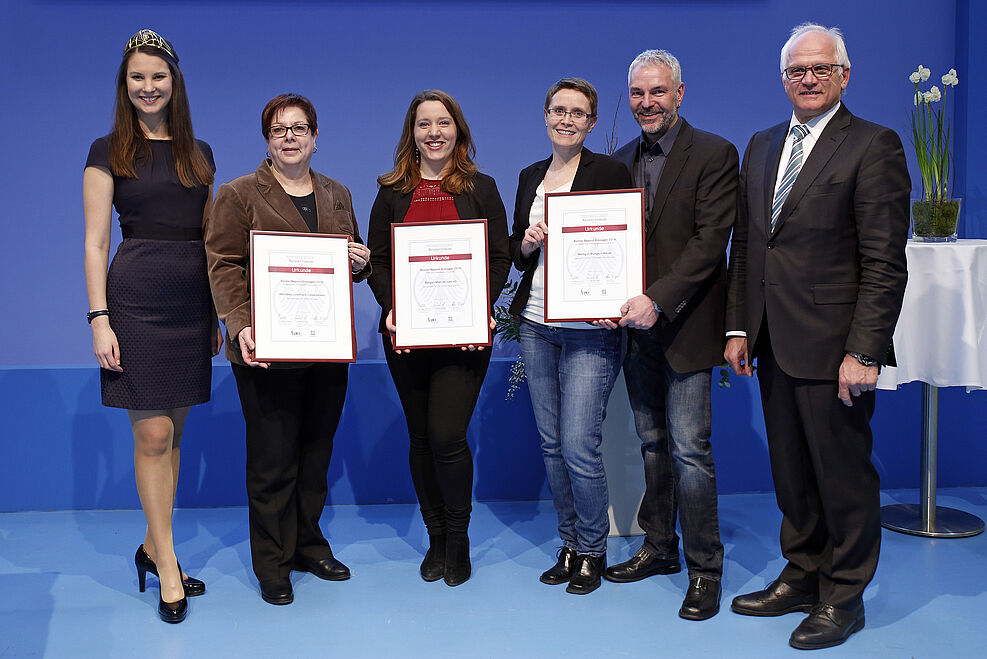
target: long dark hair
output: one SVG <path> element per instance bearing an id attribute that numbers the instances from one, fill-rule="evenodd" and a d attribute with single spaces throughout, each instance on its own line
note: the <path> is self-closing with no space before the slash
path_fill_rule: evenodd
<path id="1" fill-rule="evenodd" d="M 443 104 L 455 123 L 457 131 L 457 139 L 451 158 L 452 170 L 442 181 L 443 190 L 451 194 L 459 194 L 473 190 L 474 182 L 478 169 L 472 159 L 475 155 L 475 147 L 464 115 L 459 105 L 453 97 L 445 92 L 433 89 L 420 92 L 414 97 L 407 111 L 398 145 L 395 152 L 394 169 L 378 178 L 378 183 L 383 186 L 395 186 L 397 190 L 403 193 L 411 192 L 421 181 L 420 165 L 417 157 L 417 149 L 414 138 L 414 126 L 418 107 L 425 101 L 437 101 Z"/>
<path id="2" fill-rule="evenodd" d="M 167 111 L 168 130 L 172 139 L 172 147 L 176 172 L 182 185 L 187 188 L 213 184 L 213 174 L 210 164 L 195 142 L 184 78 L 176 61 L 164 50 L 147 46 L 141 46 L 127 53 L 122 60 L 117 75 L 116 95 L 113 126 L 110 142 L 110 170 L 115 176 L 136 178 L 135 163 L 152 157 L 149 142 L 140 125 L 136 109 L 130 101 L 127 86 L 127 72 L 129 60 L 137 51 L 162 58 L 167 63 L 173 79 L 172 94 Z"/>

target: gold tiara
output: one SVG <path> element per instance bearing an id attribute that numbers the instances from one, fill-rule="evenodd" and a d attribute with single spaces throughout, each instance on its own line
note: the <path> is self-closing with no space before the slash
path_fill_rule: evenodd
<path id="1" fill-rule="evenodd" d="M 128 41 L 124 51 L 124 55 L 139 47 L 152 47 L 163 51 L 178 63 L 179 59 L 172 45 L 166 39 L 150 29 L 142 29 L 131 37 Z"/>

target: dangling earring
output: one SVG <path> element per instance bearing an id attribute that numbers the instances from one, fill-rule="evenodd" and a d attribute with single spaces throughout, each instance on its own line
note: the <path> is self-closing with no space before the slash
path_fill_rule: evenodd
<path id="1" fill-rule="evenodd" d="M 416 149 L 415 152 L 415 159 L 417 164 L 420 164 L 421 160 L 421 155 L 420 150 Z"/>

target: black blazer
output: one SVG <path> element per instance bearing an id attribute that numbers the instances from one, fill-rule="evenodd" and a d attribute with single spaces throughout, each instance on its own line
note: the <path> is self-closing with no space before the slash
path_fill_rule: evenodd
<path id="1" fill-rule="evenodd" d="M 456 208 L 461 219 L 487 219 L 489 281 L 491 310 L 502 290 L 510 270 L 506 213 L 494 179 L 479 172 L 474 179 L 474 188 L 472 192 L 453 195 Z M 402 223 L 411 203 L 413 192 L 401 193 L 392 186 L 383 186 L 379 190 L 371 211 L 367 239 L 371 254 L 372 271 L 368 282 L 382 310 L 379 326 L 380 333 L 386 333 L 385 319 L 392 306 L 391 238 L 390 227 L 392 223 Z"/>
<path id="2" fill-rule="evenodd" d="M 728 329 L 746 331 L 752 357 L 763 316 L 768 315 L 772 350 L 779 365 L 794 378 L 835 380 L 846 351 L 859 352 L 884 361 L 899 313 L 907 277 L 905 246 L 907 240 L 910 181 L 900 137 L 891 129 L 857 118 L 842 105 L 819 137 L 786 199 L 774 231 L 770 231 L 770 210 L 783 143 L 789 129 L 788 121 L 753 135 L 746 150 L 741 175 L 740 213 L 731 248 Z"/>
<path id="3" fill-rule="evenodd" d="M 523 274 L 509 311 L 514 316 L 519 316 L 526 306 L 539 255 L 540 248 L 526 258 L 521 255 L 521 245 L 525 231 L 529 225 L 529 214 L 539 185 L 543 179 L 552 160 L 550 156 L 523 169 L 519 176 L 510 246 L 511 261 Z M 609 156 L 595 153 L 583 147 L 570 191 L 611 190 L 633 188 L 633 183 L 626 167 Z"/>
<path id="4" fill-rule="evenodd" d="M 725 335 L 724 311 L 727 285 L 726 247 L 737 216 L 738 152 L 730 142 L 714 134 L 695 129 L 680 116 L 681 127 L 667 158 L 654 196 L 645 244 L 647 295 L 661 307 L 662 314 L 652 330 L 672 368 L 680 373 L 709 369 L 723 362 Z M 613 155 L 630 169 L 642 141 L 640 135 Z"/>

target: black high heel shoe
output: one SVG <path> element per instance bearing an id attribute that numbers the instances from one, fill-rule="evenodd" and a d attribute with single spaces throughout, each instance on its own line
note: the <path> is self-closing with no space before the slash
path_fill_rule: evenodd
<path id="1" fill-rule="evenodd" d="M 145 550 L 143 544 L 138 547 L 134 560 L 138 575 L 140 593 L 145 591 L 146 573 L 149 572 L 158 577 L 157 565 L 150 559 Z M 182 581 L 185 597 L 199 596 L 205 593 L 205 585 L 203 581 L 190 577 L 185 577 Z M 179 563 L 179 570 L 181 573 L 181 568 Z"/>
<path id="2" fill-rule="evenodd" d="M 160 618 L 167 623 L 177 624 L 185 620 L 188 613 L 188 600 L 187 596 L 183 596 L 179 601 L 172 603 L 168 603 L 159 597 L 158 613 Z"/>

